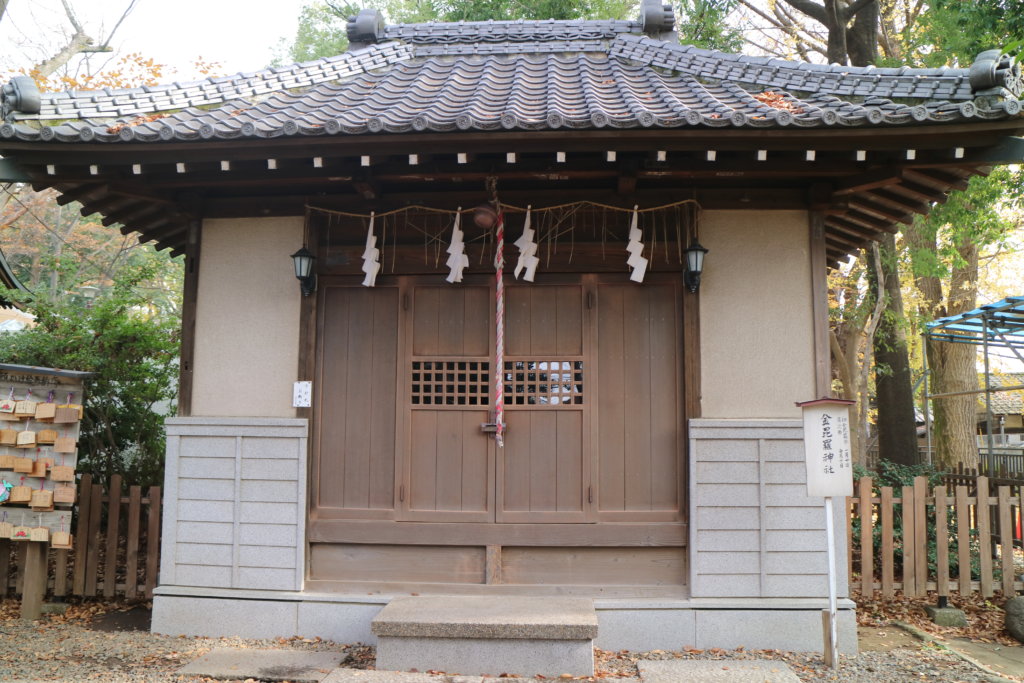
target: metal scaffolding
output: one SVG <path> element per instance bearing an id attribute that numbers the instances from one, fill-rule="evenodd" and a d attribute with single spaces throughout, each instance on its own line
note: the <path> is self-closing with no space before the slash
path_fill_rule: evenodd
<path id="1" fill-rule="evenodd" d="M 991 399 L 992 393 L 1019 390 L 1024 390 L 1024 384 L 1009 386 L 992 387 L 990 371 L 990 349 L 995 348 L 1009 349 L 1019 362 L 1024 363 L 1024 296 L 1013 296 L 964 313 L 939 319 L 926 324 L 926 329 L 923 335 L 925 341 L 923 354 L 924 408 L 928 454 L 928 461 L 932 462 L 932 437 L 930 400 L 938 398 L 985 394 L 986 442 L 989 455 L 993 455 L 994 443 L 992 429 L 993 417 Z M 929 393 L 927 350 L 929 341 L 939 341 L 979 346 L 983 348 L 985 385 L 984 389 L 935 394 Z"/>

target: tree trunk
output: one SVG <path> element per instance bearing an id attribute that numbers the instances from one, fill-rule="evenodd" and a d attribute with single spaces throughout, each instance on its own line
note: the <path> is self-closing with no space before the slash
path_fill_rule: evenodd
<path id="1" fill-rule="evenodd" d="M 961 464 L 969 468 L 977 467 L 978 453 L 976 442 L 976 394 L 963 396 L 940 398 L 932 400 L 934 461 L 940 469 L 949 470 Z M 952 267 L 948 298 L 944 297 L 939 279 L 936 275 L 919 275 L 915 281 L 925 300 L 926 312 L 930 317 L 937 318 L 965 312 L 976 308 L 978 267 L 978 247 L 968 239 L 957 247 L 963 265 Z M 930 374 L 930 392 L 934 394 L 977 390 L 979 386 L 976 367 L 977 349 L 974 345 L 938 341 L 928 344 L 928 363 Z M 924 234 L 928 228 L 916 223 L 906 233 L 914 252 L 938 252 L 935 234 Z"/>
<path id="2" fill-rule="evenodd" d="M 905 332 L 900 323 L 905 320 L 894 236 L 888 233 L 882 240 L 880 264 L 873 258 L 868 270 L 871 286 L 876 296 L 884 296 L 886 309 L 874 338 L 875 378 L 879 458 L 906 465 L 916 465 L 917 440 L 913 393 Z M 884 292 L 878 291 L 876 271 L 879 267 L 884 275 Z"/>
<path id="3" fill-rule="evenodd" d="M 830 346 L 834 362 L 833 367 L 839 377 L 842 387 L 842 398 L 857 401 L 851 412 L 854 424 L 850 431 L 852 461 L 857 465 L 868 467 L 865 441 L 862 426 L 860 422 L 861 406 L 857 383 L 860 330 L 847 328 L 838 335 L 835 329 L 830 330 Z"/>
<path id="4" fill-rule="evenodd" d="M 846 43 L 850 64 L 854 66 L 867 66 L 875 64 L 878 54 L 879 5 L 877 1 L 869 4 L 858 11 L 851 26 L 846 30 Z"/>
<path id="5" fill-rule="evenodd" d="M 826 21 L 824 23 L 828 31 L 827 50 L 827 59 L 830 64 L 847 64 L 848 57 L 844 15 L 844 9 L 838 6 L 840 0 L 825 0 Z"/>
<path id="6" fill-rule="evenodd" d="M 976 412 L 977 394 L 942 398 L 933 400 L 934 461 L 940 469 L 951 470 L 960 464 L 967 468 L 975 468 L 978 463 L 978 453 L 976 439 Z M 932 371 L 931 393 L 973 391 L 979 388 L 976 366 L 977 350 L 974 345 L 943 342 L 929 343 L 929 365 Z"/>

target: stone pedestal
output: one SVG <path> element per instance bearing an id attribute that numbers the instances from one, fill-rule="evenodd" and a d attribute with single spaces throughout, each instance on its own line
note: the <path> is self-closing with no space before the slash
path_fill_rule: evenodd
<path id="1" fill-rule="evenodd" d="M 377 637 L 377 670 L 433 670 L 472 675 L 508 673 L 525 676 L 594 675 L 593 642 L 599 628 L 592 599 L 578 598 L 424 596 L 395 598 L 373 621 L 370 628 Z"/>

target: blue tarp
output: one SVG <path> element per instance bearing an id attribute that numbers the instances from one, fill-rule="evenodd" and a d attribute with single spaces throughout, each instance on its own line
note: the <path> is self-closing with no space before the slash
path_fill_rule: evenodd
<path id="1" fill-rule="evenodd" d="M 926 334 L 930 339 L 979 345 L 987 344 L 993 347 L 1024 349 L 1024 296 L 1012 296 L 958 315 L 945 317 L 926 324 Z"/>

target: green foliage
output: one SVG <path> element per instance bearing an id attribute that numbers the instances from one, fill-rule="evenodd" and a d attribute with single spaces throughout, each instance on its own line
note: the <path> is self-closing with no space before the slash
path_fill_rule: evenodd
<path id="1" fill-rule="evenodd" d="M 916 28 L 917 39 L 931 47 L 922 55 L 922 61 L 929 66 L 939 66 L 950 63 L 968 66 L 980 52 L 1005 46 L 1012 47 L 1011 43 L 1024 38 L 1024 0 L 933 0 L 924 14 L 920 26 Z"/>
<path id="2" fill-rule="evenodd" d="M 348 48 L 346 29 L 347 17 L 358 13 L 359 5 L 333 5 L 321 0 L 304 4 L 299 11 L 299 20 L 294 40 L 289 43 L 283 40 L 277 47 L 277 54 L 272 63 L 276 66 L 288 63 L 297 63 L 340 54 Z"/>
<path id="3" fill-rule="evenodd" d="M 740 52 L 744 44 L 743 34 L 738 28 L 727 23 L 727 18 L 737 8 L 737 0 L 681 0 L 677 12 L 679 16 L 678 26 L 681 42 L 699 47 L 735 53 Z"/>
<path id="4" fill-rule="evenodd" d="M 117 472 L 132 484 L 149 485 L 162 483 L 164 440 L 163 421 L 176 394 L 180 320 L 172 316 L 158 316 L 143 290 L 143 284 L 153 276 L 153 265 L 124 269 L 111 290 L 94 301 L 92 308 L 76 297 L 54 300 L 5 290 L 2 294 L 22 303 L 37 317 L 37 326 L 23 331 L 0 335 L 0 356 L 5 362 L 76 370 L 96 373 L 87 383 L 84 416 L 81 429 L 79 471 L 94 473 L 103 482 Z"/>
<path id="5" fill-rule="evenodd" d="M 855 481 L 864 476 L 872 476 L 874 488 L 889 486 L 899 489 L 904 486 L 912 486 L 916 477 L 923 476 L 927 478 L 929 489 L 942 484 L 942 472 L 936 469 L 934 465 L 926 463 L 910 466 L 880 459 L 877 471 L 871 471 L 859 465 L 854 465 L 854 473 Z"/>
<path id="6" fill-rule="evenodd" d="M 915 275 L 948 278 L 952 269 L 965 266 L 959 247 L 965 243 L 985 247 L 1001 244 L 1016 226 L 1014 217 L 1021 208 L 1022 198 L 1022 172 L 1020 167 L 996 167 L 987 177 L 973 176 L 966 191 L 951 193 L 945 204 L 935 204 L 927 217 L 919 217 L 915 226 L 928 241 L 935 239 L 939 250 L 919 249 L 912 252 L 912 261 Z"/>

